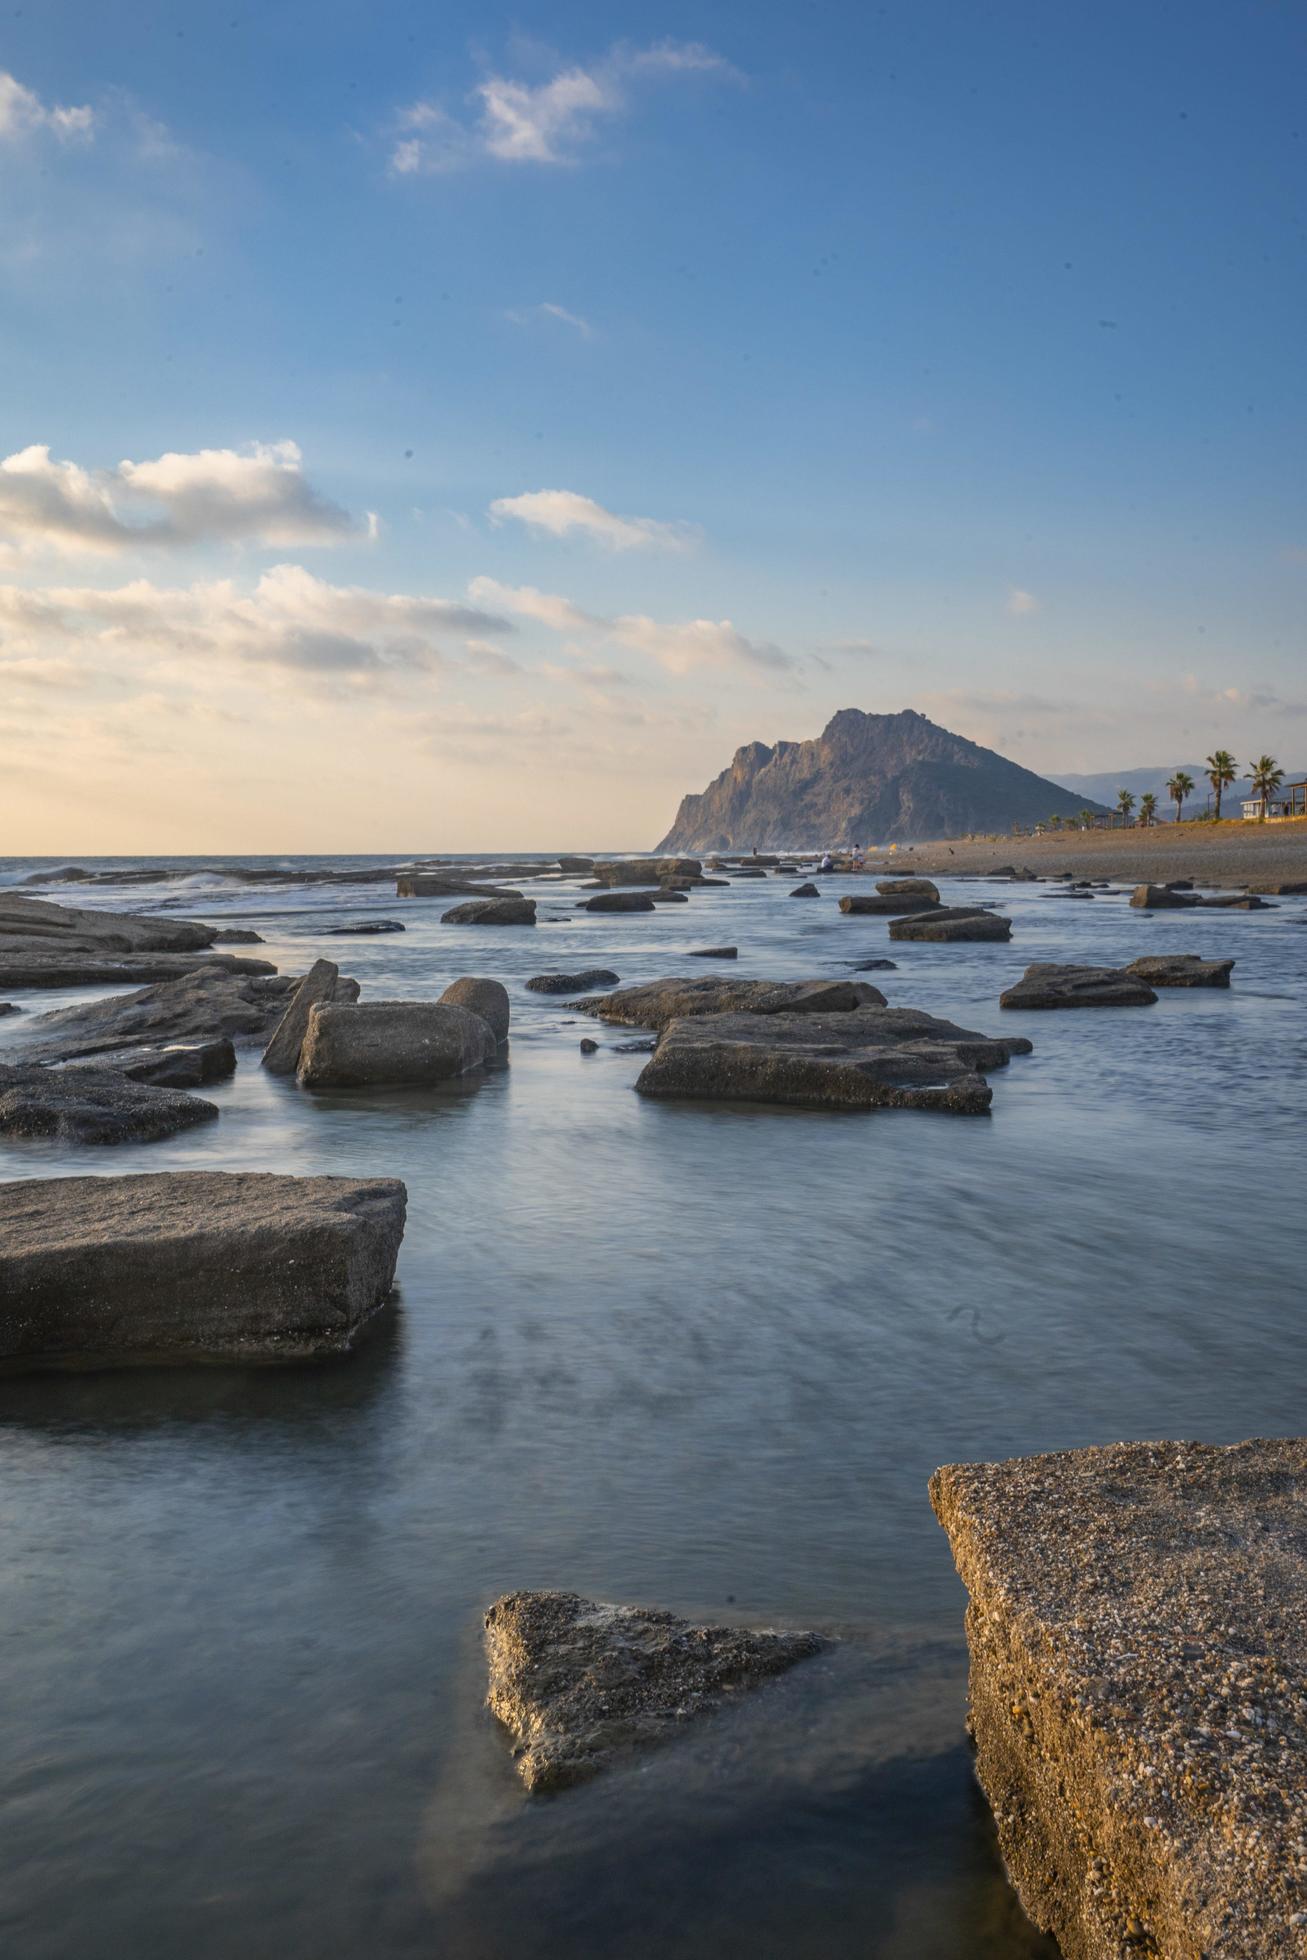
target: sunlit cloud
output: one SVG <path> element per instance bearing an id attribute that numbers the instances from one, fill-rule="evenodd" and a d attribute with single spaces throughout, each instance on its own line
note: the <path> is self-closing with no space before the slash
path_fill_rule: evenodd
<path id="1" fill-rule="evenodd" d="M 498 74 L 489 76 L 471 92 L 472 116 L 462 120 L 431 99 L 420 99 L 398 112 L 389 167 L 398 176 L 439 174 L 490 158 L 503 163 L 554 166 L 575 164 L 601 124 L 616 120 L 629 110 L 632 90 L 644 80 L 697 74 L 739 79 L 731 64 L 702 44 L 665 41 L 640 50 L 620 43 L 594 62 L 563 67 L 543 81 L 531 82 Z"/>
<path id="2" fill-rule="evenodd" d="M 1017 587 L 1010 587 L 1005 607 L 1009 613 L 1017 616 L 1033 614 L 1040 609 L 1040 602 L 1031 592 Z"/>
<path id="3" fill-rule="evenodd" d="M 588 320 L 557 302 L 543 301 L 532 306 L 506 309 L 505 317 L 515 325 L 527 326 L 542 319 L 556 321 L 575 330 L 582 339 L 591 339 L 594 335 L 594 329 Z"/>
<path id="4" fill-rule="evenodd" d="M 90 139 L 94 133 L 95 115 L 91 107 L 47 104 L 31 89 L 20 82 L 8 71 L 0 70 L 0 143 L 13 145 L 45 132 L 64 142 Z"/>
<path id="5" fill-rule="evenodd" d="M 593 499 L 569 490 L 547 489 L 494 500 L 488 508 L 492 523 L 519 520 L 535 534 L 563 538 L 579 533 L 613 551 L 644 550 L 684 550 L 696 543 L 699 534 L 694 527 L 642 517 L 624 516 L 613 513 Z"/>
<path id="6" fill-rule="evenodd" d="M 221 449 L 169 453 L 141 463 L 125 459 L 112 469 L 92 472 L 73 462 L 52 459 L 48 445 L 34 444 L 0 460 L 0 547 L 104 553 L 147 547 L 187 546 L 213 542 L 283 548 L 333 544 L 371 533 L 373 519 L 356 520 L 316 491 L 304 475 L 300 450 L 292 441 L 282 441 L 241 450 Z"/>

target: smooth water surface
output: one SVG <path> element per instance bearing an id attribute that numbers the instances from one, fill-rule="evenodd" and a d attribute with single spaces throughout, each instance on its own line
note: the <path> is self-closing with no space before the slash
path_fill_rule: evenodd
<path id="1" fill-rule="evenodd" d="M 0 1928 L 23 1960 L 327 1960 L 587 1956 L 815 1960 L 1013 1960 L 1047 1953 L 1008 1893 L 965 1748 L 964 1598 L 925 1492 L 936 1464 L 1136 1437 L 1302 1433 L 1307 1370 L 1300 1336 L 1307 900 L 1258 914 L 1136 914 L 1121 895 L 1069 901 L 1041 885 L 979 888 L 1014 917 L 1012 945 L 888 945 L 885 921 L 837 914 L 851 880 L 825 880 L 821 901 L 790 901 L 793 876 L 739 884 L 643 915 L 577 915 L 575 885 L 541 886 L 537 928 L 466 930 L 438 923 L 451 900 L 399 901 L 388 886 L 243 889 L 213 875 L 132 890 L 51 888 L 51 897 L 255 924 L 283 972 L 328 954 L 373 997 L 433 997 L 462 972 L 503 977 L 516 1017 L 507 1065 L 454 1092 L 308 1095 L 243 1058 L 215 1125 L 141 1148 L 0 1147 L 9 1178 L 208 1167 L 401 1175 L 410 1197 L 396 1304 L 355 1358 L 318 1368 L 9 1380 L 0 1390 L 6 1557 L 0 1565 L 0 1772 L 6 1845 Z M 739 976 L 826 976 L 887 953 L 898 970 L 869 976 L 898 1002 L 1035 1040 L 1035 1052 L 996 1076 L 989 1118 L 656 1105 L 632 1093 L 643 1057 L 611 1052 L 629 1039 L 520 986 L 530 973 L 605 963 L 628 981 L 711 968 L 685 952 L 737 942 Z M 839 1636 L 830 1651 L 677 1742 L 555 1800 L 527 1801 L 483 1703 L 480 1613 L 500 1591 L 542 1585 L 742 1622 L 817 1626 Z M 1237 957 L 1230 992 L 1167 992 L 1149 1009 L 1000 1015 L 997 994 L 1035 958 L 1120 962 L 1154 949 Z M 330 939 L 326 926 L 372 913 L 405 920 L 403 936 Z M 20 1022 L 68 997 L 23 994 Z"/>

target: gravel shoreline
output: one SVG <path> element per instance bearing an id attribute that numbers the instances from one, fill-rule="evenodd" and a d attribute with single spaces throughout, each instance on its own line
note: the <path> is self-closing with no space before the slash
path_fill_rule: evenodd
<path id="1" fill-rule="evenodd" d="M 1061 873 L 1133 883 L 1158 882 L 1187 877 L 1231 888 L 1307 878 L 1307 820 L 1272 823 L 1170 824 L 1138 829 L 984 839 L 948 839 L 901 846 L 892 853 L 868 853 L 868 865 L 892 864 L 895 869 L 946 875 L 979 874 L 1013 865 L 1047 876 Z"/>

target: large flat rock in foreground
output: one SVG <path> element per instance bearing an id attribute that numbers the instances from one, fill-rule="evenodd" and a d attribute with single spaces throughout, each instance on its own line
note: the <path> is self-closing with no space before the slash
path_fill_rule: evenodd
<path id="1" fill-rule="evenodd" d="M 635 1087 L 651 1097 L 791 1104 L 823 1108 L 940 1110 L 969 1114 L 985 1114 L 993 1098 L 984 1073 L 1005 1066 L 1012 1054 L 1030 1052 L 1029 1042 L 977 1034 L 916 1010 L 864 1005 L 843 1013 L 733 1013 L 679 1018 L 667 1024 Z"/>
<path id="2" fill-rule="evenodd" d="M 405 1219 L 406 1189 L 398 1180 L 190 1172 L 122 1177 L 33 1180 L 0 1184 L 0 1372 L 215 1362 L 299 1361 L 347 1352 L 390 1292 Z"/>
<path id="3" fill-rule="evenodd" d="M 494 1602 L 485 1617 L 490 1709 L 516 1738 L 518 1770 L 529 1791 L 549 1791 L 587 1780 L 633 1749 L 672 1740 L 687 1723 L 819 1651 L 827 1643 L 817 1634 L 694 1624 L 663 1610 L 596 1603 L 569 1592 L 515 1592 Z"/>
<path id="4" fill-rule="evenodd" d="M 0 945 L 6 949 L 37 948 L 68 953 L 167 951 L 189 952 L 210 947 L 217 928 L 194 921 L 63 906 L 55 903 L 6 892 L 0 894 Z"/>
<path id="5" fill-rule="evenodd" d="M 1259 1960 L 1307 1954 L 1307 1441 L 1280 1438 L 1220 1448 L 1191 1443 L 1125 1444 L 998 1463 L 947 1466 L 934 1474 L 930 1495 L 969 1594 L 970 1700 L 979 1776 L 994 1812 L 1008 1872 L 1031 1919 L 1057 1938 L 1066 1960 L 1114 1960 L 1137 1953 L 1181 1960 Z"/>

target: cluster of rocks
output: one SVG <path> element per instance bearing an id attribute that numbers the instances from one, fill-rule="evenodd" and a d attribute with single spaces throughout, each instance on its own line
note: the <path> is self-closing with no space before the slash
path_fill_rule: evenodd
<path id="1" fill-rule="evenodd" d="M 10 892 L 0 893 L 0 987 L 58 987 L 167 980 L 206 966 L 230 972 L 271 975 L 276 969 L 266 961 L 210 951 L 218 936 L 217 928 L 192 921 L 67 907 Z"/>
<path id="2" fill-rule="evenodd" d="M 1204 894 L 1194 890 L 1191 880 L 1181 880 L 1166 885 L 1142 884 L 1135 887 L 1129 902 L 1132 908 L 1146 910 L 1210 908 L 1234 910 L 1270 909 L 1265 898 L 1244 892 Z"/>
<path id="3" fill-rule="evenodd" d="M 1156 987 L 1199 988 L 1228 988 L 1234 960 L 1209 960 L 1193 954 L 1141 957 L 1122 969 L 1039 962 L 1028 967 L 1022 978 L 1000 996 L 1000 1007 L 1010 1009 L 1140 1006 L 1156 1003 Z"/>

